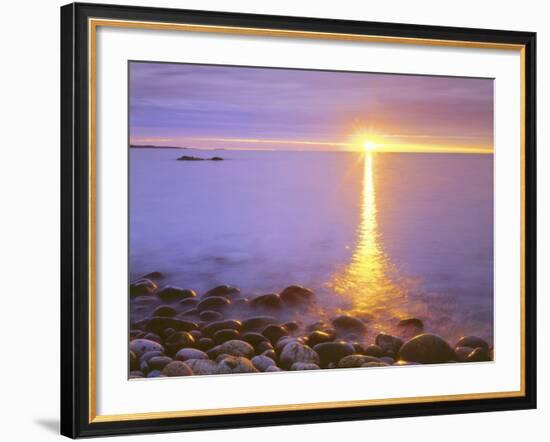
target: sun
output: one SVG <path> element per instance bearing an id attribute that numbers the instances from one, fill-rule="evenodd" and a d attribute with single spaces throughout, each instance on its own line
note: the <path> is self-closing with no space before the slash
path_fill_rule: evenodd
<path id="1" fill-rule="evenodd" d="M 373 141 L 369 139 L 368 139 L 363 142 L 363 146 L 364 150 L 368 152 L 372 152 L 376 150 L 377 144 Z"/>

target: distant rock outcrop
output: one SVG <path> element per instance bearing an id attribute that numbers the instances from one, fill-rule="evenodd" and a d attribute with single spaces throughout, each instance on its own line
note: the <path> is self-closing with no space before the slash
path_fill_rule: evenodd
<path id="1" fill-rule="evenodd" d="M 205 158 L 196 157 L 192 156 L 184 155 L 176 159 L 179 161 L 223 161 L 223 158 L 219 157 Z"/>

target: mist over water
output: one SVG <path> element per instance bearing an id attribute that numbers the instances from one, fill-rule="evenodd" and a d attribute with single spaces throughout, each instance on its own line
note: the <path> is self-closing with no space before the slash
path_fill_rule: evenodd
<path id="1" fill-rule="evenodd" d="M 130 149 L 130 280 L 150 271 L 161 271 L 167 275 L 165 283 L 192 289 L 200 293 L 220 284 L 237 285 L 246 296 L 276 292 L 291 284 L 307 286 L 316 293 L 321 313 L 351 312 L 367 320 L 370 332 L 393 331 L 399 318 L 415 316 L 423 320 L 427 330 L 438 333 L 451 341 L 464 334 L 477 335 L 493 342 L 493 155 L 427 154 L 371 154 L 340 152 L 224 151 L 211 152 L 169 149 Z M 175 161 L 183 154 L 203 157 L 220 156 L 226 160 L 197 162 Z"/>

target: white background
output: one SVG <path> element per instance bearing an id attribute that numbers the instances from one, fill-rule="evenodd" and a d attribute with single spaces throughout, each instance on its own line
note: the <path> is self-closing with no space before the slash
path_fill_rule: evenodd
<path id="1" fill-rule="evenodd" d="M 519 53 L 512 51 L 383 44 L 225 35 L 182 32 L 108 28 L 99 28 L 97 36 L 97 158 L 98 182 L 97 209 L 98 254 L 97 303 L 97 411 L 98 415 L 321 402 L 326 402 L 519 390 L 519 319 L 520 193 L 520 152 L 518 146 L 520 131 Z M 367 370 L 325 370 L 306 374 L 298 372 L 284 374 L 202 377 L 137 382 L 127 382 L 127 324 L 119 319 L 128 317 L 127 299 L 119 294 L 127 291 L 127 179 L 122 172 L 128 169 L 126 147 L 127 137 L 127 63 L 129 59 L 347 70 L 360 71 L 450 75 L 495 78 L 495 151 L 495 294 L 495 340 L 498 357 L 495 362 L 487 364 L 450 364 L 419 368 Z M 217 393 L 204 395 L 206 389 Z"/>
<path id="2" fill-rule="evenodd" d="M 2 228 L 0 232 L 0 246 L 3 272 L 1 334 L 3 340 L 0 376 L 2 415 L 1 436 L 7 440 L 46 440 L 58 437 L 59 283 L 58 247 L 59 214 L 59 88 L 59 1 L 10 2 L 3 10 L 1 79 L 2 153 L 0 184 L 2 200 Z M 548 155 L 544 149 L 548 136 L 544 129 L 546 106 L 550 99 L 544 78 L 548 76 L 549 62 L 544 57 L 550 42 L 548 11 L 544 10 L 544 2 L 527 1 L 510 3 L 508 7 L 504 1 L 463 1 L 453 4 L 437 1 L 356 2 L 352 1 L 298 3 L 294 1 L 258 2 L 241 0 L 163 1 L 125 1 L 129 4 L 325 17 L 539 31 L 539 119 L 539 226 L 547 222 L 550 211 L 544 204 L 544 189 L 550 185 L 549 177 L 542 174 Z M 394 440 L 403 439 L 428 441 L 473 439 L 516 440 L 547 431 L 550 414 L 548 410 L 548 380 L 541 374 L 548 369 L 548 344 L 550 326 L 541 319 L 549 304 L 544 297 L 546 282 L 540 277 L 539 286 L 539 410 L 529 411 L 389 420 L 194 433 L 183 436 L 189 441 L 240 440 L 297 440 L 301 439 L 332 440 L 346 434 L 372 439 Z M 181 434 L 125 438 L 129 440 L 182 440 Z M 539 248 L 539 272 L 542 276 L 546 254 Z M 540 246 L 547 239 L 543 229 L 539 233 Z"/>

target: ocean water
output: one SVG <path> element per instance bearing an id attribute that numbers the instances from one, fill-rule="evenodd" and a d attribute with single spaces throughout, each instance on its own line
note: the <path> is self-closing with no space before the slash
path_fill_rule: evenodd
<path id="1" fill-rule="evenodd" d="M 414 316 L 424 320 L 426 330 L 438 333 L 451 340 L 466 334 L 478 335 L 492 342 L 493 332 L 493 155 L 393 153 L 218 151 L 211 152 L 170 149 L 130 149 L 130 280 L 150 271 L 161 271 L 167 275 L 165 283 L 193 289 L 199 293 L 220 284 L 238 285 L 246 296 L 276 292 L 291 284 L 307 286 L 316 292 L 320 316 L 350 311 L 369 322 L 369 330 L 394 332 L 399 319 Z M 206 157 L 221 156 L 225 161 L 186 162 L 175 159 L 184 154 Z"/>

